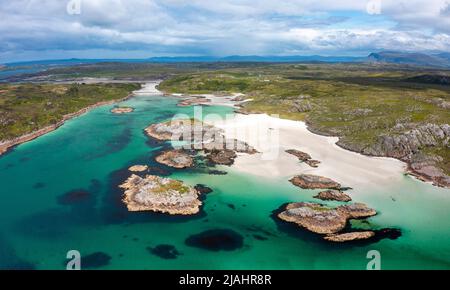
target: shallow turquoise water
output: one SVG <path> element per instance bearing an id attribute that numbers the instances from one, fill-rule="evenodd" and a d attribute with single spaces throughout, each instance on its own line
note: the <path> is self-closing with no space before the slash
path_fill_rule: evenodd
<path id="1" fill-rule="evenodd" d="M 126 168 L 135 164 L 148 164 L 155 167 L 152 156 L 163 146 L 150 141 L 143 133 L 143 129 L 150 124 L 171 118 L 174 113 L 181 112 L 192 114 L 192 108 L 176 108 L 176 99 L 139 96 L 122 104 L 137 108 L 134 113 L 120 116 L 109 113 L 112 106 L 99 108 L 69 122 L 59 129 L 34 141 L 21 145 L 0 158 L 0 268 L 64 269 L 66 253 L 74 249 L 85 255 L 102 252 L 112 257 L 101 269 L 366 269 L 368 250 L 380 250 L 383 269 L 450 269 L 450 191 L 431 186 L 406 177 L 398 184 L 381 185 L 377 188 L 358 193 L 354 200 L 366 203 L 380 211 L 379 215 L 369 220 L 372 226 L 377 228 L 396 227 L 402 230 L 403 235 L 398 240 L 383 240 L 377 243 L 358 245 L 338 245 L 322 242 L 312 235 L 299 231 L 291 232 L 279 227 L 271 217 L 271 212 L 289 201 L 312 201 L 313 192 L 299 190 L 283 179 L 265 179 L 239 173 L 223 167 L 217 169 L 229 171 L 227 175 L 210 175 L 205 170 L 171 171 L 172 177 L 183 180 L 192 185 L 203 183 L 215 190 L 206 197 L 203 215 L 192 218 L 178 218 L 146 213 L 128 213 L 120 200 L 120 192 L 117 187 L 127 176 Z M 223 251 L 216 252 L 187 246 L 184 241 L 191 235 L 212 229 L 232 229 L 244 237 L 244 246 L 231 252 Z M 168 260 L 152 254 L 147 249 L 162 244 L 172 244 L 182 254 L 176 259 Z M 88 199 L 71 204 L 61 204 L 61 196 L 73 190 L 90 194 Z M 205 113 L 228 114 L 233 110 L 223 107 L 206 107 Z"/>

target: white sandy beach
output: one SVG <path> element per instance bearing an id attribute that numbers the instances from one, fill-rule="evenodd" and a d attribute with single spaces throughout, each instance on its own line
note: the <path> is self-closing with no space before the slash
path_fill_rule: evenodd
<path id="1" fill-rule="evenodd" d="M 254 155 L 243 155 L 238 158 L 232 168 L 239 171 L 267 178 L 277 178 L 284 177 L 289 178 L 295 175 L 305 173 L 319 175 L 331 178 L 339 182 L 344 186 L 358 189 L 397 181 L 402 178 L 406 168 L 406 164 L 396 159 L 371 157 L 345 150 L 335 145 L 339 138 L 322 136 L 311 133 L 304 122 L 285 120 L 261 114 L 244 115 L 236 114 L 234 118 L 226 121 L 218 121 L 213 124 L 225 130 L 226 136 L 244 141 L 257 149 L 261 153 Z M 318 168 L 313 168 L 299 161 L 296 157 L 284 151 L 289 149 L 297 149 L 310 154 L 312 158 L 322 161 Z"/>
<path id="2" fill-rule="evenodd" d="M 148 82 L 143 85 L 142 84 L 142 88 L 138 90 L 133 92 L 134 95 L 159 95 L 162 93 L 156 87 L 162 82 L 160 81 L 154 81 L 152 82 Z"/>

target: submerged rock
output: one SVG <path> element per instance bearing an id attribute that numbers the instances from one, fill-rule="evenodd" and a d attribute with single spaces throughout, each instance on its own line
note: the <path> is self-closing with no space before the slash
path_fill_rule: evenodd
<path id="1" fill-rule="evenodd" d="M 361 240 L 366 240 L 375 237 L 375 232 L 371 231 L 362 231 L 360 232 L 354 232 L 338 234 L 333 234 L 325 236 L 324 239 L 328 241 L 335 242 L 341 242 L 339 243 Z"/>
<path id="2" fill-rule="evenodd" d="M 187 238 L 185 242 L 187 246 L 200 248 L 205 250 L 214 251 L 233 251 L 243 247 L 244 243 L 244 238 L 238 233 L 232 230 L 226 229 L 216 229 L 214 230 L 210 230 L 197 234 L 191 236 Z"/>
<path id="3" fill-rule="evenodd" d="M 326 201 L 331 200 L 333 201 L 348 202 L 352 200 L 350 196 L 341 191 L 337 190 L 329 190 L 321 192 L 315 196 L 313 197 L 319 199 Z"/>
<path id="4" fill-rule="evenodd" d="M 186 185 L 181 181 L 149 175 L 143 178 L 133 174 L 124 184 L 119 187 L 125 189 L 123 201 L 126 204 L 129 211 L 149 211 L 165 213 L 173 215 L 193 215 L 199 213 L 202 203 L 199 199 L 199 193 L 193 188 Z"/>
<path id="5" fill-rule="evenodd" d="M 149 247 L 147 249 L 150 253 L 163 259 L 177 259 L 181 254 L 176 248 L 175 246 L 171 245 L 162 244 L 157 246 L 153 248 Z"/>
<path id="6" fill-rule="evenodd" d="M 133 112 L 136 109 L 129 107 L 116 107 L 111 110 L 112 113 L 117 114 L 125 114 Z"/>
<path id="7" fill-rule="evenodd" d="M 341 185 L 331 179 L 324 177 L 308 174 L 303 174 L 294 177 L 289 181 L 294 185 L 304 189 L 334 189 L 339 190 L 341 187 Z"/>
<path id="8" fill-rule="evenodd" d="M 156 161 L 161 164 L 167 165 L 167 166 L 180 169 L 192 167 L 194 164 L 194 159 L 188 154 L 182 150 L 170 150 L 172 151 L 167 151 L 163 153 L 156 157 Z"/>

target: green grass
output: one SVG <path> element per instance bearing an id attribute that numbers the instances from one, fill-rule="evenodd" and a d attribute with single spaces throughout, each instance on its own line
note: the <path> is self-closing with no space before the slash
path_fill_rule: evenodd
<path id="1" fill-rule="evenodd" d="M 44 84 L 40 85 L 34 84 L 20 84 L 16 85 L 4 84 L 0 86 L 0 140 L 8 140 L 29 133 L 60 121 L 64 115 L 76 112 L 84 108 L 99 102 L 121 99 L 140 87 L 138 84 L 109 84 L 87 85 L 58 85 Z"/>
<path id="2" fill-rule="evenodd" d="M 160 85 L 161 90 L 171 93 L 243 93 L 254 100 L 246 104 L 244 110 L 248 112 L 276 114 L 283 118 L 306 121 L 314 131 L 327 135 L 340 136 L 342 142 L 354 148 L 362 149 L 373 145 L 380 135 L 401 133 L 394 129 L 396 124 L 409 124 L 418 125 L 427 123 L 442 124 L 450 124 L 450 112 L 439 106 L 435 100 L 450 101 L 450 86 L 407 82 L 408 78 L 426 73 L 450 75 L 450 71 L 436 71 L 413 67 L 360 64 L 311 64 L 307 65 L 281 64 L 268 64 L 264 66 L 249 68 L 238 68 L 186 74 L 169 79 Z M 439 155 L 444 161 L 439 164 L 446 173 L 450 173 L 448 146 L 429 149 L 430 154 Z M 311 111 L 301 112 L 295 108 L 294 104 L 308 102 L 311 106 Z"/>

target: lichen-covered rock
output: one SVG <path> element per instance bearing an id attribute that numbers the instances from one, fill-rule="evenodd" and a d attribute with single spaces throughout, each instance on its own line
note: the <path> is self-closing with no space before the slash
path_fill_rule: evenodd
<path id="1" fill-rule="evenodd" d="M 362 203 L 353 203 L 355 204 L 345 205 L 341 206 L 337 208 L 338 211 L 342 213 L 346 214 L 349 219 L 356 219 L 365 218 L 369 217 L 374 216 L 377 214 L 376 210 L 370 208 L 366 205 Z"/>
<path id="2" fill-rule="evenodd" d="M 135 165 L 131 167 L 130 166 L 129 171 L 134 172 L 143 172 L 148 170 L 148 166 L 144 165 Z"/>
<path id="3" fill-rule="evenodd" d="M 338 234 L 333 234 L 325 236 L 324 239 L 328 241 L 341 243 L 346 242 L 361 240 L 366 240 L 374 237 L 375 236 L 375 232 L 371 231 L 362 231 L 360 232 L 354 232 Z"/>
<path id="4" fill-rule="evenodd" d="M 206 156 L 209 161 L 215 164 L 220 165 L 232 165 L 237 157 L 237 153 L 231 150 L 213 150 Z"/>
<path id="5" fill-rule="evenodd" d="M 282 220 L 294 223 L 312 232 L 319 234 L 336 234 L 344 230 L 349 219 L 357 219 L 370 217 L 376 215 L 376 211 L 367 207 L 365 204 L 359 204 L 340 206 L 336 208 L 329 207 L 316 203 L 300 202 L 302 203 L 292 203 L 287 205 L 285 210 L 278 214 L 278 217 Z"/>
<path id="6" fill-rule="evenodd" d="M 313 197 L 319 199 L 326 201 L 332 200 L 333 201 L 348 202 L 352 200 L 350 196 L 341 191 L 337 190 L 329 190 L 321 192 L 315 196 Z"/>
<path id="7" fill-rule="evenodd" d="M 136 175 L 132 175 L 119 187 L 125 190 L 123 201 L 126 204 L 129 211 L 149 211 L 165 213 L 173 215 L 190 215 L 197 214 L 200 210 L 202 203 L 199 199 L 199 193 L 193 188 L 186 185 L 181 181 L 150 175 L 143 178 Z"/>
<path id="8" fill-rule="evenodd" d="M 294 185 L 304 189 L 334 189 L 339 190 L 341 187 L 341 185 L 331 179 L 324 177 L 308 174 L 303 174 L 294 177 L 289 181 Z"/>
<path id="9" fill-rule="evenodd" d="M 167 166 L 179 169 L 192 167 L 194 164 L 194 159 L 188 154 L 181 150 L 173 150 L 164 152 L 155 158 L 156 161 L 161 164 L 167 165 Z"/>
<path id="10" fill-rule="evenodd" d="M 294 203 L 288 205 L 285 211 L 279 214 L 278 217 L 283 220 L 288 222 L 292 222 L 312 232 L 320 234 L 330 234 L 339 232 L 344 229 L 347 223 L 347 216 L 334 209 L 319 204 L 311 203 Z"/>

